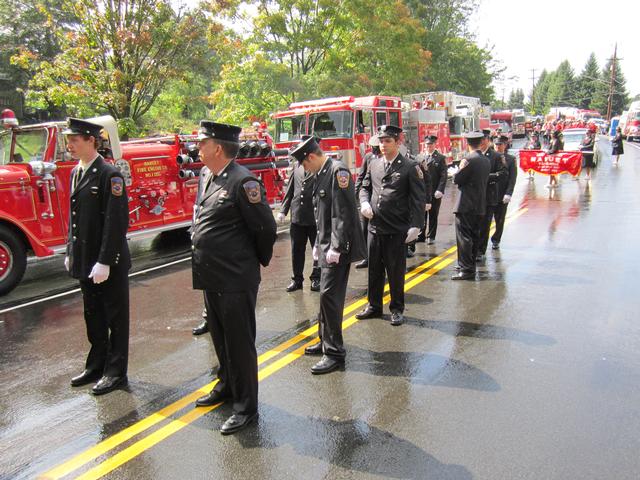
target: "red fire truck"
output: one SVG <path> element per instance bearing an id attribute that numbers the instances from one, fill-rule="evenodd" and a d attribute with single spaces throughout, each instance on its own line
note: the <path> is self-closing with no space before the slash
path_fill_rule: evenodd
<path id="1" fill-rule="evenodd" d="M 488 110 L 481 103 L 479 98 L 460 95 L 453 92 L 439 91 L 418 93 L 405 97 L 405 110 L 403 114 L 403 120 L 406 140 L 409 150 L 414 154 L 419 153 L 426 135 L 438 135 L 437 149 L 446 156 L 448 163 L 458 162 L 466 152 L 466 141 L 464 133 L 488 127 L 489 123 Z"/>
<path id="2" fill-rule="evenodd" d="M 378 126 L 388 124 L 402 127 L 401 102 L 400 97 L 384 96 L 359 97 L 346 96 L 292 103 L 286 111 L 277 112 L 271 116 L 275 119 L 275 144 L 278 149 L 289 148 L 299 141 L 302 135 L 313 134 L 321 139 L 321 148 L 331 156 L 340 156 L 354 174 L 362 162 L 362 158 L 370 149 L 368 142 L 372 132 L 376 132 Z"/>
<path id="3" fill-rule="evenodd" d="M 8 293 L 20 282 L 25 271 L 28 251 L 40 257 L 63 252 L 68 228 L 68 208 L 71 171 L 77 162 L 71 158 L 66 150 L 66 137 L 60 133 L 66 124 L 62 122 L 51 122 L 34 125 L 9 128 L 0 133 L 0 295 Z M 115 121 L 109 116 L 90 120 L 103 125 L 106 136 L 103 155 L 119 169 L 124 176 L 129 200 L 130 218 L 129 237 L 188 227 L 191 223 L 201 164 L 195 135 L 175 135 L 120 142 Z M 274 151 L 266 131 L 244 132 L 238 162 L 245 165 L 264 181 L 270 202 L 282 200 L 283 180 L 279 172 L 288 166 L 288 160 L 279 160 L 276 154 L 287 153 Z"/>
<path id="4" fill-rule="evenodd" d="M 514 110 L 512 111 L 500 111 L 491 113 L 491 121 L 495 123 L 502 122 L 506 123 L 511 130 L 513 138 L 523 138 L 526 134 L 526 117 L 523 111 Z"/>

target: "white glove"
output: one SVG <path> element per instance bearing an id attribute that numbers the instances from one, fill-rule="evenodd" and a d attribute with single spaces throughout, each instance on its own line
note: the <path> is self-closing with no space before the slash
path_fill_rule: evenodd
<path id="1" fill-rule="evenodd" d="M 285 221 L 286 215 L 284 213 L 280 212 L 277 216 L 277 220 L 279 223 L 283 223 Z"/>
<path id="2" fill-rule="evenodd" d="M 99 263 L 96 263 L 93 267 L 90 274 L 88 278 L 92 278 L 95 284 L 99 284 L 103 282 L 108 279 L 110 272 L 110 266 Z"/>
<path id="3" fill-rule="evenodd" d="M 328 264 L 337 263 L 339 262 L 340 254 L 340 253 L 330 248 L 326 255 L 326 260 Z"/>
<path id="4" fill-rule="evenodd" d="M 69 271 L 70 266 L 69 257 L 67 256 L 65 256 L 64 261 L 64 266 L 67 271 Z"/>
<path id="5" fill-rule="evenodd" d="M 318 261 L 319 260 L 320 252 L 320 248 L 317 244 L 315 245 L 314 246 L 312 252 L 312 257 L 314 261 Z"/>
<path id="6" fill-rule="evenodd" d="M 437 199 L 441 199 L 443 197 L 443 193 L 439 191 L 437 191 L 434 193 L 434 197 Z"/>
<path id="7" fill-rule="evenodd" d="M 503 196 L 503 202 L 504 204 L 508 204 L 510 202 L 511 198 L 511 197 L 512 196 L 504 194 L 506 195 Z"/>
<path id="8" fill-rule="evenodd" d="M 368 202 L 365 202 L 361 203 L 360 211 L 363 216 L 368 219 L 371 219 L 373 216 L 373 212 L 371 206 Z"/>
<path id="9" fill-rule="evenodd" d="M 418 238 L 420 231 L 420 229 L 416 227 L 412 227 L 408 230 L 407 234 L 407 238 L 406 236 L 405 243 L 407 244 L 412 242 Z"/>
<path id="10" fill-rule="evenodd" d="M 425 204 L 425 211 L 427 212 L 431 210 L 432 206 L 430 203 L 426 203 L 428 204 Z"/>

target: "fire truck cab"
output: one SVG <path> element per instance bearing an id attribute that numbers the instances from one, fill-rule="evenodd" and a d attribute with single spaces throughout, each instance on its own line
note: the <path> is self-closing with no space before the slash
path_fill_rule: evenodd
<path id="1" fill-rule="evenodd" d="M 33 252 L 38 258 L 64 252 L 69 222 L 70 175 L 78 160 L 71 159 L 66 149 L 66 138 L 61 133 L 67 124 L 63 122 L 50 122 L 30 126 L 6 128 L 0 135 L 0 295 L 8 293 L 20 282 L 25 271 L 27 252 Z M 102 155 L 119 169 L 124 177 L 129 204 L 129 238 L 144 234 L 151 234 L 190 226 L 201 167 L 196 135 L 174 135 L 119 142 L 116 121 L 110 116 L 89 119 L 104 126 Z M 265 182 L 269 200 L 273 202 L 282 198 L 282 181 L 276 168 L 280 164 L 265 132 L 243 132 L 243 140 L 237 162 L 244 165 Z"/>
<path id="2" fill-rule="evenodd" d="M 272 115 L 275 120 L 275 144 L 278 149 L 290 148 L 300 140 L 303 134 L 319 136 L 321 148 L 330 156 L 340 157 L 355 175 L 365 155 L 370 149 L 368 141 L 372 133 L 376 132 L 378 126 L 387 124 L 402 127 L 401 102 L 400 97 L 380 96 L 358 97 L 346 96 L 292 103 L 286 111 L 278 112 Z"/>

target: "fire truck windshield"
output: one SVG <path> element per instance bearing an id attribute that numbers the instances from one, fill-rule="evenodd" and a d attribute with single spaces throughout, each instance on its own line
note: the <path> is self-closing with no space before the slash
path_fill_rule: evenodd
<path id="1" fill-rule="evenodd" d="M 303 115 L 279 118 L 276 120 L 276 142 L 284 142 L 296 140 L 300 140 L 302 135 L 306 133 L 306 117 Z"/>
<path id="2" fill-rule="evenodd" d="M 309 117 L 310 126 L 309 131 L 320 138 L 351 138 L 353 133 L 353 111 L 331 111 L 311 114 Z"/>
<path id="3" fill-rule="evenodd" d="M 21 162 L 39 160 L 43 160 L 47 144 L 48 135 L 46 129 L 39 129 L 35 130 L 14 130 L 15 145 L 12 158 L 9 158 L 11 146 L 11 134 L 2 137 L 2 146 L 0 150 L 2 157 L 2 164 L 13 162 Z"/>
<path id="4" fill-rule="evenodd" d="M 6 165 L 9 161 L 9 154 L 11 143 L 10 145 L 11 139 L 11 135 L 9 131 L 3 131 L 5 132 L 0 131 L 0 165 Z"/>

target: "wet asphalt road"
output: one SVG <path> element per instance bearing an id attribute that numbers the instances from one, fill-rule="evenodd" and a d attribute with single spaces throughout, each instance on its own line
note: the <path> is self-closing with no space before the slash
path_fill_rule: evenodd
<path id="1" fill-rule="evenodd" d="M 541 175 L 531 183 L 521 171 L 500 252 L 490 252 L 477 282 L 450 282 L 455 258 L 452 207 L 456 190 L 448 184 L 436 246 L 418 245 L 418 256 L 408 261 L 410 269 L 432 259 L 431 263 L 407 280 L 407 324 L 391 328 L 388 318 L 353 322 L 366 291 L 366 272 L 352 269 L 348 292 L 345 337 L 347 352 L 346 370 L 315 378 L 308 370 L 316 359 L 300 356 L 300 349 L 311 339 L 318 298 L 312 291 L 283 293 L 290 277 L 289 236 L 280 235 L 272 265 L 264 271 L 258 304 L 258 348 L 261 355 L 260 422 L 235 436 L 223 437 L 217 431 L 230 412 L 226 406 L 207 411 L 191 407 L 198 390 L 211 382 L 215 358 L 209 337 L 192 337 L 190 329 L 200 321 L 203 296 L 192 288 L 188 261 L 131 278 L 131 350 L 128 389 L 93 398 L 88 387 L 72 389 L 67 382 L 82 369 L 87 347 L 80 294 L 72 294 L 0 314 L 0 478 L 32 478 L 45 473 L 51 478 L 173 479 L 248 478 L 360 479 L 364 478 L 473 479 L 637 479 L 640 468 L 640 347 L 638 282 L 640 230 L 640 147 L 628 144 L 620 167 L 611 166 L 607 141 L 602 142 L 605 155 L 591 182 L 563 177 L 561 188 L 550 194 Z M 43 277 L 33 279 L 12 303 L 61 288 L 59 266 L 42 267 Z M 141 254 L 151 265 L 180 258 L 186 246 L 179 241 L 141 247 Z"/>

